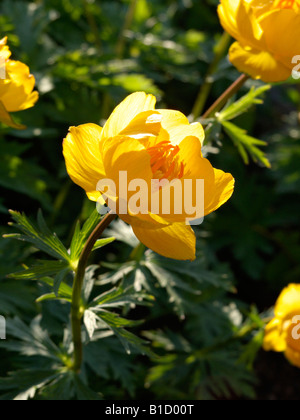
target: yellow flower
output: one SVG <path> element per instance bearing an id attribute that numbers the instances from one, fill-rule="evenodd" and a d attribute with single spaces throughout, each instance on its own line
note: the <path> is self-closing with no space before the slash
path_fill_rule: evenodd
<path id="1" fill-rule="evenodd" d="M 283 290 L 275 306 L 275 318 L 267 325 L 265 333 L 264 344 L 264 349 L 267 351 L 284 352 L 287 359 L 294 365 L 300 368 L 300 284 L 292 284 Z"/>
<path id="2" fill-rule="evenodd" d="M 5 77 L 0 77 L 0 121 L 14 128 L 24 128 L 24 127 L 14 123 L 9 113 L 25 110 L 34 106 L 39 97 L 38 92 L 33 91 L 35 84 L 35 79 L 33 75 L 31 75 L 28 66 L 20 62 L 16 61 L 10 60 L 11 53 L 7 45 L 7 38 L 0 40 L 0 57 L 1 75 Z"/>
<path id="3" fill-rule="evenodd" d="M 172 203 L 168 212 L 162 209 L 157 213 L 150 211 L 138 214 L 130 209 L 130 200 L 136 192 L 127 187 L 133 180 L 143 180 L 149 188 L 149 202 L 157 200 L 160 204 L 163 187 L 153 191 L 150 186 L 153 180 L 176 180 L 181 183 L 188 179 L 203 179 L 205 183 L 205 215 L 215 211 L 231 197 L 234 187 L 234 180 L 232 176 L 214 168 L 207 159 L 203 158 L 201 149 L 204 138 L 204 130 L 200 123 L 191 124 L 181 112 L 169 110 L 155 110 L 156 97 L 139 92 L 129 96 L 116 108 L 103 128 L 93 124 L 87 124 L 77 127 L 72 127 L 63 144 L 63 149 L 68 173 L 73 181 L 84 189 L 91 200 L 97 201 L 101 195 L 97 188 L 98 180 L 111 179 L 117 187 L 116 198 L 120 209 L 123 194 L 120 177 L 120 173 L 127 172 L 126 186 L 127 190 L 126 212 L 117 211 L 122 220 L 130 224 L 139 240 L 149 248 L 166 257 L 181 260 L 194 260 L 196 241 L 194 232 L 186 220 L 196 216 L 186 214 L 185 209 L 178 215 Z M 191 195 L 195 193 L 194 183 Z"/>
<path id="4" fill-rule="evenodd" d="M 237 40 L 232 46 L 229 54 L 231 62 L 242 72 L 249 74 L 253 79 L 261 79 L 266 82 L 278 82 L 287 80 L 291 76 L 292 71 L 295 67 L 294 57 L 299 56 L 300 52 L 300 0 L 221 0 L 218 10 L 221 23 L 224 28 L 231 36 Z"/>

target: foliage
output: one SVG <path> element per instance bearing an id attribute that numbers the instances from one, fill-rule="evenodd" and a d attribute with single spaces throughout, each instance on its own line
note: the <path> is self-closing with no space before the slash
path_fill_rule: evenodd
<path id="1" fill-rule="evenodd" d="M 71 370 L 73 347 L 70 332 L 70 308 L 74 270 L 87 239 L 101 218 L 79 189 L 68 180 L 60 146 L 69 126 L 89 122 L 103 124 L 116 104 L 130 92 L 141 90 L 157 95 L 161 106 L 177 109 L 189 114 L 214 56 L 214 47 L 222 34 L 215 11 L 218 1 L 174 0 L 140 0 L 129 25 L 124 24 L 131 2 L 127 0 L 118 1 L 52 0 L 46 1 L 2 0 L 0 7 L 1 36 L 7 35 L 15 58 L 26 62 L 36 77 L 40 100 L 35 108 L 15 115 L 14 120 L 28 126 L 24 131 L 0 127 L 1 234 L 7 237 L 0 240 L 0 314 L 6 317 L 8 340 L 0 340 L 0 399 L 28 400 L 171 399 L 256 399 L 257 384 L 265 376 L 256 367 L 263 336 L 264 320 L 283 286 L 298 281 L 300 272 L 299 217 L 300 166 L 299 91 L 293 84 L 268 87 L 249 80 L 241 93 L 213 118 L 202 122 L 207 126 L 204 150 L 214 165 L 232 173 L 237 181 L 236 191 L 232 201 L 197 228 L 198 256 L 194 263 L 170 261 L 141 248 L 130 227 L 117 220 L 95 246 L 85 278 L 81 303 L 83 310 L 84 362 L 81 374 L 77 375 Z M 207 105 L 219 96 L 238 75 L 224 56 L 211 77 L 214 81 Z M 13 226 L 6 226 L 13 218 Z"/>

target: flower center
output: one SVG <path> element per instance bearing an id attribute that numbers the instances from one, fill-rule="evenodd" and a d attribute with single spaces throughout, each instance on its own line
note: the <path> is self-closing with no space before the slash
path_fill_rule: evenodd
<path id="1" fill-rule="evenodd" d="M 276 10 L 276 8 L 285 9 L 293 9 L 297 12 L 299 11 L 300 7 L 300 1 L 298 0 L 275 0 L 274 2 L 274 6 L 273 6 Z"/>
<path id="2" fill-rule="evenodd" d="M 179 146 L 172 145 L 170 141 L 163 141 L 152 147 L 147 148 L 147 152 L 148 152 L 151 158 L 151 166 L 154 178 L 159 180 L 164 179 L 172 180 L 175 179 L 181 179 L 184 174 L 184 163 L 179 161 L 178 153 L 180 152 Z"/>

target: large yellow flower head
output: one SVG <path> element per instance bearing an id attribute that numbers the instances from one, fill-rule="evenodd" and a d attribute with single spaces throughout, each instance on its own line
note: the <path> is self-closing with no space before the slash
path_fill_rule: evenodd
<path id="1" fill-rule="evenodd" d="M 37 91 L 33 91 L 35 84 L 35 80 L 34 76 L 30 74 L 30 71 L 27 65 L 17 61 L 10 60 L 11 53 L 7 44 L 7 38 L 0 40 L 0 64 L 1 68 L 0 87 L 0 121 L 13 127 L 17 126 L 13 122 L 9 113 L 25 110 L 34 106 L 37 101 L 39 96 Z"/>
<path id="2" fill-rule="evenodd" d="M 230 60 L 240 71 L 248 74 L 255 79 L 261 79 L 266 82 L 278 82 L 287 80 L 291 75 L 296 63 L 294 58 L 300 55 L 300 0 L 221 0 L 218 10 L 221 23 L 225 30 L 233 37 L 237 40 L 232 46 L 230 50 Z"/>
<path id="3" fill-rule="evenodd" d="M 300 284 L 292 284 L 283 290 L 275 306 L 275 318 L 270 322 L 266 328 L 264 343 L 264 349 L 267 351 L 284 352 L 288 360 L 294 365 L 300 368 Z"/>
<path id="4" fill-rule="evenodd" d="M 173 202 L 167 212 L 162 208 L 157 212 L 148 211 L 137 213 L 131 208 L 130 202 L 136 192 L 129 187 L 136 180 L 142 180 L 149 189 L 148 202 L 161 202 L 164 186 L 153 190 L 153 180 L 171 182 L 175 180 L 179 186 L 187 180 L 204 180 L 204 201 L 203 216 L 215 211 L 231 197 L 234 187 L 234 180 L 232 176 L 212 167 L 209 161 L 203 157 L 201 149 L 204 138 L 204 131 L 200 123 L 191 124 L 181 112 L 169 110 L 155 110 L 156 97 L 142 93 L 135 93 L 126 98 L 114 111 L 103 128 L 93 124 L 88 124 L 77 127 L 72 127 L 63 144 L 64 155 L 68 172 L 73 181 L 84 189 L 91 200 L 97 201 L 102 193 L 96 189 L 99 181 L 106 179 L 112 180 L 116 186 L 116 200 L 120 208 L 124 207 L 123 190 L 127 188 L 125 203 L 126 211 L 117 211 L 120 217 L 131 226 L 139 240 L 149 248 L 164 256 L 180 260 L 194 260 L 196 241 L 194 232 L 186 220 L 196 218 L 196 214 L 187 213 L 183 205 L 178 213 L 176 207 L 183 203 Z M 195 195 L 195 185 L 194 183 L 190 195 Z M 126 181 L 124 176 L 119 177 L 126 172 Z"/>

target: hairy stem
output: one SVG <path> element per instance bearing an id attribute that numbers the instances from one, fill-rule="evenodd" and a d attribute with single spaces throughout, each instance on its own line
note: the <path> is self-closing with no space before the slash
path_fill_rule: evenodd
<path id="1" fill-rule="evenodd" d="M 216 101 L 205 113 L 202 117 L 204 119 L 212 117 L 224 107 L 224 106 L 231 97 L 237 93 L 249 78 L 246 74 L 242 74 Z"/>
<path id="2" fill-rule="evenodd" d="M 71 311 L 71 316 L 72 330 L 74 349 L 74 356 L 73 369 L 76 373 L 80 373 L 83 357 L 82 334 L 81 326 L 84 310 L 81 305 L 81 300 L 82 288 L 89 257 L 97 240 L 100 238 L 105 230 L 116 217 L 116 214 L 108 213 L 101 221 L 90 236 L 81 254 L 75 276 L 74 280 L 72 300 Z"/>

